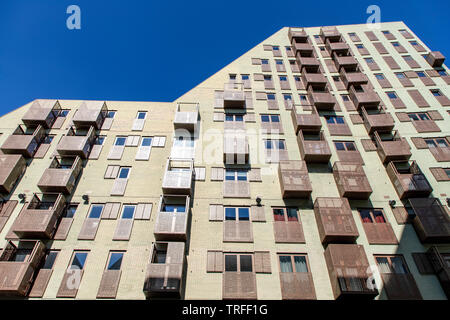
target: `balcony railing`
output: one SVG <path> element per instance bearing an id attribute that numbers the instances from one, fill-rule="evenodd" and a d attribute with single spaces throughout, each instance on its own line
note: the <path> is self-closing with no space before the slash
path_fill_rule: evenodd
<path id="1" fill-rule="evenodd" d="M 436 246 L 432 246 L 427 253 L 428 258 L 436 274 L 448 299 L 450 296 L 450 267 L 449 263 L 439 251 Z"/>
<path id="2" fill-rule="evenodd" d="M 305 133 L 300 130 L 297 136 L 297 140 L 302 160 L 313 163 L 327 163 L 331 157 L 331 151 L 329 147 L 328 142 L 326 141 L 322 131 L 316 134 Z"/>
<path id="3" fill-rule="evenodd" d="M 61 215 L 65 207 L 65 197 L 61 194 L 34 194 L 32 199 L 20 213 L 14 223 L 12 230 L 19 238 L 26 239 L 51 239 L 57 228 L 57 224 Z"/>
<path id="4" fill-rule="evenodd" d="M 303 68 L 302 70 L 302 74 L 301 76 L 304 84 L 308 87 L 313 85 L 315 86 L 319 86 L 323 87 L 326 86 L 327 82 L 326 77 L 321 73 L 319 69 L 318 68 L 316 72 L 312 72 L 311 70 L 307 70 L 307 68 Z"/>
<path id="5" fill-rule="evenodd" d="M 359 86 L 350 86 L 349 90 L 349 96 L 354 105 L 358 110 L 362 107 L 369 108 L 377 108 L 381 102 L 379 96 L 372 90 L 367 87 L 367 85 L 363 85 Z"/>
<path id="6" fill-rule="evenodd" d="M 433 68 L 437 67 L 441 67 L 445 60 L 445 56 L 441 53 L 438 51 L 432 51 L 426 56 L 426 60 Z"/>
<path id="7" fill-rule="evenodd" d="M 301 130 L 304 132 L 320 132 L 322 125 L 319 114 L 317 112 L 316 108 L 312 107 L 311 113 L 305 114 L 297 114 L 297 106 L 294 105 L 291 111 L 291 115 L 296 135 Z"/>
<path id="8" fill-rule="evenodd" d="M 361 164 L 341 162 L 342 161 L 336 161 L 333 166 L 333 174 L 339 193 L 341 197 L 346 197 L 350 199 L 362 199 L 366 200 L 369 198 L 373 191 Z"/>
<path id="9" fill-rule="evenodd" d="M 170 158 L 167 162 L 162 187 L 164 194 L 182 194 L 189 195 L 191 194 L 193 175 L 193 160 L 181 159 L 174 159 Z"/>
<path id="10" fill-rule="evenodd" d="M 421 171 L 415 161 L 393 161 L 388 164 L 386 168 L 387 173 L 400 199 L 416 197 L 428 197 L 433 190 L 425 176 Z"/>
<path id="11" fill-rule="evenodd" d="M 171 241 L 186 241 L 187 235 L 187 225 L 190 207 L 190 197 L 181 195 L 165 195 L 160 197 L 160 200 L 157 217 L 154 230 L 154 235 L 156 240 Z"/>
<path id="12" fill-rule="evenodd" d="M 75 127 L 78 128 L 88 128 L 92 126 L 97 130 L 101 129 L 102 124 L 108 113 L 108 109 L 105 102 L 99 101 L 86 101 L 82 102 L 80 106 L 74 115 L 72 120 Z"/>
<path id="13" fill-rule="evenodd" d="M 344 84 L 347 89 L 351 86 L 359 85 L 363 85 L 368 83 L 368 77 L 363 73 L 359 70 L 352 71 L 352 72 L 348 71 L 347 72 L 345 68 L 341 68 L 340 71 L 340 75 L 342 80 Z"/>
<path id="14" fill-rule="evenodd" d="M 57 146 L 57 151 L 60 156 L 79 156 L 83 159 L 87 158 L 89 154 L 95 139 L 95 131 L 93 125 L 87 129 L 78 129 L 71 127 L 66 135 L 62 137 Z"/>
<path id="15" fill-rule="evenodd" d="M 333 41 L 339 41 L 341 38 L 341 34 L 337 29 L 336 27 L 327 26 L 325 27 L 321 27 L 320 31 L 320 35 L 322 38 L 325 43 L 327 39 Z"/>
<path id="16" fill-rule="evenodd" d="M 367 131 L 369 135 L 376 131 L 381 132 L 389 132 L 393 130 L 394 126 L 394 120 L 390 113 L 386 113 L 383 108 L 379 108 L 375 113 L 369 112 L 363 107 L 361 109 L 361 114 Z"/>
<path id="17" fill-rule="evenodd" d="M 20 154 L 27 158 L 33 157 L 39 146 L 42 142 L 45 136 L 45 130 L 40 124 L 36 127 L 32 128 L 28 128 L 22 125 L 19 125 L 12 134 L 7 137 L 1 148 L 2 152 L 6 154 Z"/>
<path id="18" fill-rule="evenodd" d="M 325 42 L 326 47 L 331 56 L 334 53 L 348 53 L 349 48 L 348 44 L 342 41 L 335 41 L 333 42 L 329 39 L 331 38 L 327 38 Z"/>
<path id="19" fill-rule="evenodd" d="M 82 161 L 79 156 L 72 157 L 54 157 L 53 161 L 51 162 L 50 167 L 45 170 L 43 174 L 38 183 L 39 189 L 43 192 L 55 192 L 67 194 L 71 194 L 75 186 L 75 184 L 82 170 Z"/>
<path id="20" fill-rule="evenodd" d="M 445 208 L 441 203 L 439 199 L 431 197 L 432 198 L 410 198 L 408 201 L 414 214 L 413 224 L 417 234 L 423 243 L 450 243 L 450 218 Z"/>
<path id="21" fill-rule="evenodd" d="M 0 164 L 1 162 L 0 171 L 0 193 L 5 193 L 7 194 L 11 192 L 15 185 L 18 180 L 26 170 L 26 161 L 22 155 L 0 155 Z"/>
<path id="22" fill-rule="evenodd" d="M 312 188 L 308 173 L 307 167 L 305 161 L 297 160 L 293 161 L 279 161 L 278 173 L 282 197 L 285 198 L 308 198 L 312 192 Z"/>
<path id="23" fill-rule="evenodd" d="M 318 67 L 320 66 L 320 62 L 319 61 L 316 57 L 311 54 L 310 56 L 301 56 L 300 53 L 296 55 L 296 60 L 299 68 L 301 69 L 304 67 Z"/>
<path id="24" fill-rule="evenodd" d="M 374 134 L 374 141 L 377 148 L 378 155 L 383 163 L 385 164 L 391 161 L 405 160 L 409 160 L 411 156 L 410 146 L 406 140 L 400 136 L 398 132 L 394 131 L 390 133 L 383 133 L 375 131 Z"/>
<path id="25" fill-rule="evenodd" d="M 297 29 L 289 28 L 288 32 L 288 36 L 291 43 L 293 42 L 291 41 L 295 39 L 298 40 L 305 40 L 309 37 L 303 28 Z"/>
<path id="26" fill-rule="evenodd" d="M 331 94 L 327 87 L 320 88 L 316 88 L 312 86 L 310 86 L 307 91 L 308 92 L 308 96 L 311 102 L 316 108 L 318 110 L 333 110 L 335 106 L 336 102 L 336 101 L 335 97 Z"/>
<path id="27" fill-rule="evenodd" d="M 58 116 L 61 110 L 61 107 L 58 100 L 35 100 L 31 105 L 27 111 L 22 118 L 22 121 L 26 126 L 31 127 L 40 125 L 47 129 L 50 128 Z"/>
<path id="28" fill-rule="evenodd" d="M 198 117 L 199 113 L 199 103 L 192 103 L 179 102 L 177 105 L 174 121 L 174 125 L 175 129 L 185 129 L 191 132 L 194 132 L 197 126 Z"/>
<path id="29" fill-rule="evenodd" d="M 34 279 L 35 273 L 41 261 L 45 254 L 45 245 L 39 241 L 20 241 L 17 245 L 9 241 L 1 253 L 0 258 L 0 295 L 9 296 L 27 296 Z"/>
<path id="30" fill-rule="evenodd" d="M 340 71 L 341 67 L 350 69 L 355 68 L 358 66 L 357 60 L 351 55 L 344 55 L 334 52 L 332 56 L 335 63 L 336 68 Z"/>

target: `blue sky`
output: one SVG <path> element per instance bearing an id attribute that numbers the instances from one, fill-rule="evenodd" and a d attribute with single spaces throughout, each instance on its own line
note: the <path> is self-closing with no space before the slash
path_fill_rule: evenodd
<path id="1" fill-rule="evenodd" d="M 315 26 L 363 23 L 367 20 L 366 8 L 373 3 L 381 7 L 381 22 L 402 20 L 430 47 L 450 57 L 450 43 L 445 35 L 450 30 L 449 1 L 339 1 L 298 1 L 277 1 L 213 0 L 206 1 L 93 0 L 0 0 L 0 116 L 36 98 L 83 99 L 149 101 L 172 101 L 284 26 Z M 69 30 L 66 26 L 66 9 L 71 3 L 81 7 L 81 30 Z"/>

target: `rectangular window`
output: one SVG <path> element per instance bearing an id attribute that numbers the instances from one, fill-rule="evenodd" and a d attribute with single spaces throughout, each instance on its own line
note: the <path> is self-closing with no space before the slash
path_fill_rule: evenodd
<path id="1" fill-rule="evenodd" d="M 72 260 L 70 264 L 70 269 L 76 269 L 83 270 L 83 269 L 85 265 L 88 254 L 88 252 L 86 251 L 75 251 L 73 255 Z"/>
<path id="2" fill-rule="evenodd" d="M 249 216 L 250 211 L 249 207 L 225 207 L 225 220 L 244 221 L 249 221 Z"/>
<path id="3" fill-rule="evenodd" d="M 383 209 L 375 208 L 369 208 L 367 209 L 358 209 L 360 215 L 363 223 L 386 223 L 386 220 L 384 216 Z"/>
<path id="4" fill-rule="evenodd" d="M 127 179 L 129 177 L 130 169 L 132 168 L 128 167 L 121 167 L 119 171 L 118 178 L 125 179 Z"/>
<path id="5" fill-rule="evenodd" d="M 241 114 L 226 114 L 225 117 L 225 121 L 230 122 L 243 122 L 243 115 Z"/>
<path id="6" fill-rule="evenodd" d="M 114 251 L 110 251 L 107 264 L 107 270 L 120 270 L 124 254 L 124 252 Z"/>
<path id="7" fill-rule="evenodd" d="M 121 218 L 124 219 L 133 219 L 134 217 L 136 206 L 137 205 L 124 205 L 122 209 L 122 213 Z"/>
<path id="8" fill-rule="evenodd" d="M 266 59 L 261 59 L 261 64 L 264 64 L 266 65 L 270 62 Z"/>
<path id="9" fill-rule="evenodd" d="M 345 124 L 344 117 L 340 116 L 325 116 L 326 122 L 332 124 Z"/>
<path id="10" fill-rule="evenodd" d="M 397 274 L 409 274 L 409 271 L 405 262 L 402 255 L 389 255 L 387 256 L 375 256 L 376 261 L 381 273 L 385 273 L 390 274 L 388 273 Z"/>
<path id="11" fill-rule="evenodd" d="M 116 111 L 108 111 L 106 118 L 110 118 L 113 119 L 115 117 L 116 113 Z"/>
<path id="12" fill-rule="evenodd" d="M 277 221 L 298 221 L 297 209 L 295 208 L 273 208 L 274 220 Z"/>
<path id="13" fill-rule="evenodd" d="M 427 121 L 431 120 L 428 115 L 427 113 L 408 113 L 408 117 L 412 120 L 417 121 Z"/>
<path id="14" fill-rule="evenodd" d="M 305 254 L 279 254 L 280 272 L 285 273 L 305 273 L 309 272 L 308 264 L 307 262 L 307 258 Z"/>
<path id="15" fill-rule="evenodd" d="M 89 218 L 98 219 L 101 217 L 101 214 L 103 210 L 104 206 L 104 204 L 92 204 L 90 208 L 90 211 L 88 216 Z"/>
<path id="16" fill-rule="evenodd" d="M 41 269 L 45 269 L 49 270 L 53 269 L 54 264 L 56 260 L 57 256 L 59 252 L 58 250 L 51 250 L 47 253 L 44 264 Z"/>
<path id="17" fill-rule="evenodd" d="M 398 97 L 396 93 L 394 92 L 386 92 L 387 96 L 391 99 L 397 99 Z"/>
<path id="18" fill-rule="evenodd" d="M 376 79 L 380 80 L 384 80 L 385 78 L 383 74 L 379 73 L 380 74 L 375 74 Z"/>
<path id="19" fill-rule="evenodd" d="M 261 121 L 264 122 L 273 122 L 277 123 L 281 121 L 280 120 L 279 115 L 261 115 Z"/>
<path id="20" fill-rule="evenodd" d="M 356 147 L 354 143 L 355 142 L 347 141 L 336 141 L 334 142 L 336 149 L 336 150 L 341 151 L 356 151 Z"/>
<path id="21" fill-rule="evenodd" d="M 137 114 L 136 120 L 137 119 L 142 119 L 140 120 L 145 119 L 146 119 L 147 113 L 146 111 L 139 111 Z"/>
<path id="22" fill-rule="evenodd" d="M 225 180 L 230 181 L 247 181 L 247 172 L 246 170 L 230 169 L 226 169 L 225 174 Z"/>
<path id="23" fill-rule="evenodd" d="M 430 92 L 435 96 L 442 96 L 442 94 L 439 89 L 431 89 Z"/>
<path id="24" fill-rule="evenodd" d="M 399 73 L 395 73 L 395 75 L 396 75 L 398 79 L 405 79 L 406 77 L 407 76 L 403 73 L 401 72 Z"/>
<path id="25" fill-rule="evenodd" d="M 264 143 L 266 151 L 267 150 L 272 150 L 276 149 L 280 150 L 284 150 L 286 149 L 284 140 L 276 140 L 268 139 L 267 141 L 266 139 Z"/>
<path id="26" fill-rule="evenodd" d="M 253 272 L 253 268 L 252 255 L 250 254 L 225 254 L 225 272 Z"/>
<path id="27" fill-rule="evenodd" d="M 116 137 L 114 144 L 116 146 L 125 146 L 126 141 L 126 137 Z"/>

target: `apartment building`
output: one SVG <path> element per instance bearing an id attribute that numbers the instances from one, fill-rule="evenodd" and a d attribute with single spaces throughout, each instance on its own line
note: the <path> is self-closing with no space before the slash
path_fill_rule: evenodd
<path id="1" fill-rule="evenodd" d="M 372 30 L 366 24 L 303 28 L 283 28 L 172 103 L 100 101 L 36 100 L 0 118 L 0 190 L 2 194 L 0 224 L 0 296 L 7 299 L 328 299 L 358 298 L 379 299 L 447 299 L 450 295 L 450 88 L 450 76 L 439 48 L 428 48 L 403 22 L 390 22 Z"/>

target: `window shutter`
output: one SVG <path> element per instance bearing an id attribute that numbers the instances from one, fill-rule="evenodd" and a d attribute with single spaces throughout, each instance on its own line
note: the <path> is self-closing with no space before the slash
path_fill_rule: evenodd
<path id="1" fill-rule="evenodd" d="M 151 215 L 152 207 L 152 203 L 139 203 L 136 208 L 135 218 L 133 219 L 138 220 L 149 220 Z"/>
<path id="2" fill-rule="evenodd" d="M 136 153 L 135 160 L 149 160 L 150 155 L 152 146 L 144 146 L 140 145 Z M 153 145 L 153 142 L 152 143 Z"/>
<path id="3" fill-rule="evenodd" d="M 430 262 L 428 258 L 427 253 L 412 253 L 413 258 L 417 268 L 420 274 L 435 274 L 435 271 L 432 264 Z"/>
<path id="4" fill-rule="evenodd" d="M 255 251 L 254 255 L 255 263 L 255 272 L 258 273 L 271 273 L 271 271 L 270 252 L 266 251 Z"/>
<path id="5" fill-rule="evenodd" d="M 116 165 L 108 165 L 104 176 L 105 179 L 114 179 L 116 178 L 120 168 L 120 166 Z"/>
<path id="6" fill-rule="evenodd" d="M 128 179 L 118 178 L 116 178 L 113 185 L 112 189 L 110 193 L 111 196 L 122 196 L 124 195 L 127 184 Z"/>
<path id="7" fill-rule="evenodd" d="M 18 201 L 16 200 L 9 200 L 5 202 L 4 202 L 2 206 L 0 203 L 0 232 L 1 232 L 18 203 Z"/>
<path id="8" fill-rule="evenodd" d="M 252 64 L 253 65 L 260 65 L 261 63 L 261 59 L 257 58 L 251 58 Z"/>
<path id="9" fill-rule="evenodd" d="M 145 119 L 134 119 L 132 127 L 132 131 L 142 131 L 144 127 L 145 123 Z"/>
<path id="10" fill-rule="evenodd" d="M 424 139 L 419 137 L 411 137 L 411 140 L 417 149 L 428 149 L 428 147 Z"/>
<path id="11" fill-rule="evenodd" d="M 109 298 L 113 299 L 117 297 L 116 296 L 120 280 L 121 274 L 121 270 L 104 270 L 96 297 L 99 298 Z"/>
<path id="12" fill-rule="evenodd" d="M 389 56 L 383 56 L 383 58 L 386 63 L 389 67 L 389 68 L 394 70 L 396 69 L 400 69 L 400 67 L 396 62 L 393 57 Z"/>
<path id="13" fill-rule="evenodd" d="M 103 146 L 104 145 L 93 145 L 90 153 L 88 159 L 93 160 L 94 160 L 98 159 L 102 150 Z"/>
<path id="14" fill-rule="evenodd" d="M 249 172 L 249 181 L 252 182 L 262 182 L 261 173 L 261 168 L 252 168 Z"/>
<path id="15" fill-rule="evenodd" d="M 222 112 L 214 112 L 213 117 L 213 121 L 219 122 L 223 122 L 224 120 L 224 113 Z"/>
<path id="16" fill-rule="evenodd" d="M 410 122 L 411 120 L 406 112 L 397 112 L 395 113 L 400 122 Z"/>
<path id="17" fill-rule="evenodd" d="M 126 141 L 125 145 L 128 146 L 133 147 L 138 146 L 140 138 L 140 136 L 128 136 L 126 140 Z"/>
<path id="18" fill-rule="evenodd" d="M 363 147 L 366 152 L 375 151 L 377 150 L 377 148 L 374 142 L 370 139 L 361 139 L 361 143 Z"/>
<path id="19" fill-rule="evenodd" d="M 224 101 L 223 97 L 224 93 L 223 91 L 216 90 L 214 96 L 215 97 L 214 104 L 214 108 L 216 109 L 220 109 L 224 108 Z"/>
<path id="20" fill-rule="evenodd" d="M 198 181 L 204 181 L 206 176 L 206 168 L 204 167 L 194 167 L 195 175 L 195 180 Z"/>
<path id="21" fill-rule="evenodd" d="M 100 223 L 100 218 L 86 218 L 84 222 L 81 230 L 78 237 L 78 240 L 94 240 Z"/>
<path id="22" fill-rule="evenodd" d="M 429 168 L 431 172 L 436 180 L 437 181 L 449 181 L 450 179 L 443 168 L 437 167 L 433 167 L 435 168 Z"/>
<path id="23" fill-rule="evenodd" d="M 398 207 L 392 208 L 392 212 L 396 220 L 399 225 L 408 223 L 409 221 L 409 215 L 405 207 L 399 206 Z"/>
<path id="24" fill-rule="evenodd" d="M 54 236 L 54 240 L 66 240 L 68 234 L 70 230 L 73 220 L 73 218 L 65 217 L 63 217 L 60 221 L 58 228 Z"/>
<path id="25" fill-rule="evenodd" d="M 155 147 L 163 147 L 165 146 L 166 138 L 165 136 L 155 136 L 152 141 L 152 146 Z"/>
<path id="26" fill-rule="evenodd" d="M 429 105 L 428 103 L 419 91 L 415 89 L 411 90 L 408 90 L 408 93 L 412 99 L 416 103 L 418 107 L 429 107 Z"/>
<path id="27" fill-rule="evenodd" d="M 441 114 L 436 110 L 432 110 L 427 112 L 431 119 L 436 121 L 437 120 L 443 120 L 443 118 Z"/>
<path id="28" fill-rule="evenodd" d="M 108 159 L 111 160 L 120 160 L 122 157 L 124 149 L 125 146 L 119 146 L 113 145 L 108 156 Z"/>
<path id="29" fill-rule="evenodd" d="M 364 123 L 362 117 L 358 114 L 350 114 L 350 118 L 353 124 L 362 124 Z"/>
<path id="30" fill-rule="evenodd" d="M 132 231 L 134 220 L 135 219 L 119 219 L 116 226 L 115 232 L 113 238 L 113 240 L 129 240 Z"/>
<path id="31" fill-rule="evenodd" d="M 252 76 L 254 76 L 254 80 L 257 81 L 264 81 L 264 75 L 259 73 L 256 73 Z"/>
<path id="32" fill-rule="evenodd" d="M 256 122 L 256 118 L 255 113 L 246 113 L 244 116 L 244 121 L 247 122 Z"/>
<path id="33" fill-rule="evenodd" d="M 212 167 L 211 170 L 211 181 L 223 181 L 224 179 L 224 169 L 221 167 Z"/>
<path id="34" fill-rule="evenodd" d="M 254 222 L 266 222 L 265 214 L 265 210 L 263 205 L 260 206 L 256 205 L 252 205 L 251 208 L 251 220 Z"/>
<path id="35" fill-rule="evenodd" d="M 120 209 L 121 204 L 119 203 L 111 203 L 111 202 L 105 204 L 101 217 L 101 219 L 117 219 L 118 214 Z"/>
<path id="36" fill-rule="evenodd" d="M 253 109 L 253 96 L 252 91 L 246 91 L 244 92 L 245 98 L 245 106 L 247 110 L 252 109 Z"/>
<path id="37" fill-rule="evenodd" d="M 114 118 L 105 118 L 101 128 L 101 130 L 110 130 L 112 126 Z"/>
<path id="38" fill-rule="evenodd" d="M 224 212 L 223 205 L 219 204 L 211 204 L 210 207 L 210 212 L 209 221 L 223 221 L 224 217 Z"/>
<path id="39" fill-rule="evenodd" d="M 223 251 L 209 250 L 207 252 L 207 272 L 223 272 Z"/>

